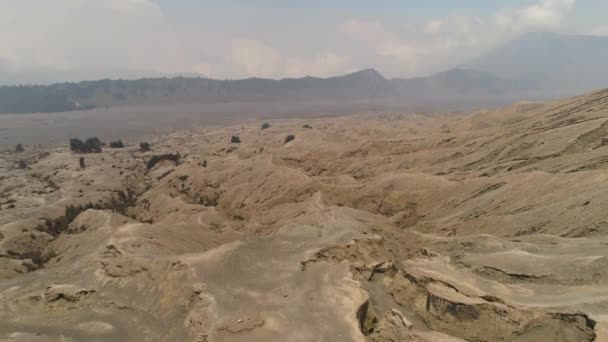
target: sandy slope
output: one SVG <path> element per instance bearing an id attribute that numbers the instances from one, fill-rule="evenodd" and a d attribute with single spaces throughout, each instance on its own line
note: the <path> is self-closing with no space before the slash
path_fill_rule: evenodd
<path id="1" fill-rule="evenodd" d="M 134 146 L 86 156 L 87 168 L 79 169 L 78 158 L 63 147 L 27 148 L 26 153 L 5 152 L 0 159 L 0 341 L 594 341 L 608 341 L 608 172 L 608 147 L 600 144 L 608 132 L 608 91 L 552 103 L 515 105 L 498 112 L 472 114 L 463 118 L 393 115 L 274 121 L 269 129 L 261 130 L 259 125 L 195 128 L 158 137 L 151 152 L 141 152 Z M 147 171 L 145 163 L 153 154 L 181 153 L 180 163 L 164 161 Z M 239 134 L 242 144 L 229 144 L 232 134 Z M 29 164 L 26 170 L 16 168 L 19 159 Z M 286 134 L 295 134 L 296 140 L 284 144 Z"/>

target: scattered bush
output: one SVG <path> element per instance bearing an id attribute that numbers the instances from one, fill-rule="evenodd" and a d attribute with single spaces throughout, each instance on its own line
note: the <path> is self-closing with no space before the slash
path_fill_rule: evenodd
<path id="1" fill-rule="evenodd" d="M 45 223 L 36 227 L 37 231 L 45 232 L 55 237 L 67 230 L 70 223 L 81 213 L 89 209 L 104 210 L 111 210 L 118 213 L 125 214 L 127 209 L 135 205 L 136 198 L 131 191 L 124 192 L 120 191 L 117 196 L 114 196 L 109 200 L 105 202 L 99 202 L 94 204 L 90 202 L 86 205 L 76 206 L 69 205 L 65 208 L 65 212 L 64 216 L 52 220 L 48 219 L 45 219 Z"/>
<path id="2" fill-rule="evenodd" d="M 240 138 L 238 137 L 240 136 L 233 135 L 231 138 L 231 143 L 233 143 L 240 144 L 241 142 Z"/>
<path id="3" fill-rule="evenodd" d="M 27 168 L 27 164 L 24 160 L 20 160 L 18 163 L 18 168 L 21 169 L 25 169 Z"/>
<path id="4" fill-rule="evenodd" d="M 99 153 L 101 150 L 102 143 L 97 137 L 93 137 L 91 138 L 87 138 L 84 143 L 85 149 L 86 151 L 95 152 Z"/>
<path id="5" fill-rule="evenodd" d="M 307 129 L 311 129 L 312 128 L 309 124 L 305 124 L 301 127 Z"/>
<path id="6" fill-rule="evenodd" d="M 291 135 L 287 135 L 285 138 L 285 144 L 289 143 L 289 142 L 294 140 L 295 138 L 295 136 L 290 134 Z"/>
<path id="7" fill-rule="evenodd" d="M 263 130 L 271 127 L 271 125 L 267 123 L 263 123 L 261 126 L 261 130 Z"/>
<path id="8" fill-rule="evenodd" d="M 34 251 L 29 255 L 29 259 L 33 262 L 30 264 L 25 264 L 29 271 L 33 271 L 40 268 L 43 268 L 46 263 L 57 256 L 57 253 L 53 250 L 49 251 L 51 252 L 45 253 L 38 251 Z M 31 234 L 32 239 L 35 239 L 35 235 Z"/>
<path id="9" fill-rule="evenodd" d="M 169 160 L 175 163 L 179 163 L 180 158 L 180 154 L 164 154 L 160 155 L 155 155 L 150 158 L 147 163 L 146 166 L 148 170 L 152 169 L 155 165 L 164 160 Z"/>
<path id="10" fill-rule="evenodd" d="M 147 142 L 140 142 L 139 146 L 141 151 L 146 152 L 151 150 L 150 144 Z"/>
<path id="11" fill-rule="evenodd" d="M 79 160 L 79 164 L 82 169 L 86 168 L 85 167 L 85 159 L 84 157 L 80 157 Z"/>
<path id="12" fill-rule="evenodd" d="M 110 142 L 110 148 L 123 148 L 125 147 L 123 142 L 122 142 L 120 138 L 119 140 Z"/>
<path id="13" fill-rule="evenodd" d="M 102 144 L 100 140 L 97 137 L 87 138 L 84 142 L 82 140 L 75 138 L 70 139 L 70 148 L 72 152 L 79 153 L 100 153 Z"/>
<path id="14" fill-rule="evenodd" d="M 80 152 L 83 148 L 84 144 L 80 139 L 76 138 L 71 138 L 70 141 L 70 147 L 71 151 L 76 152 Z"/>
<path id="15" fill-rule="evenodd" d="M 39 231 L 44 232 L 56 237 L 57 236 L 68 228 L 69 224 L 82 212 L 91 208 L 100 209 L 102 208 L 98 208 L 91 203 L 87 205 L 83 206 L 76 206 L 68 205 L 65 209 L 65 215 L 54 220 L 46 219 L 44 224 L 40 225 L 36 228 Z"/>
<path id="16" fill-rule="evenodd" d="M 24 152 L 24 146 L 23 148 L 22 144 L 17 144 L 15 150 L 17 152 Z"/>

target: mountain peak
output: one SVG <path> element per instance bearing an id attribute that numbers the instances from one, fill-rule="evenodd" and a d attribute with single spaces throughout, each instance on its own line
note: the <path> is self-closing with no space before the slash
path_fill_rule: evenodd
<path id="1" fill-rule="evenodd" d="M 362 70 L 354 72 L 351 73 L 343 76 L 343 77 L 354 78 L 359 78 L 369 80 L 375 80 L 384 81 L 386 80 L 379 72 L 372 68 L 367 68 Z"/>

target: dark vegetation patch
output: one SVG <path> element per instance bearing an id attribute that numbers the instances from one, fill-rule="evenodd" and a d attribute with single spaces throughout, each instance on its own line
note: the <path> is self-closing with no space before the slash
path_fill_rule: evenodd
<path id="1" fill-rule="evenodd" d="M 164 178 L 175 171 L 176 170 L 173 169 L 169 170 L 165 172 L 156 178 L 158 182 Z"/>
<path id="2" fill-rule="evenodd" d="M 231 143 L 236 144 L 240 144 L 241 142 L 240 137 L 236 135 L 233 135 L 231 138 Z"/>
<path id="3" fill-rule="evenodd" d="M 178 154 L 163 154 L 161 155 L 155 155 L 150 158 L 147 163 L 146 166 L 148 170 L 152 169 L 157 164 L 162 161 L 164 160 L 168 160 L 173 162 L 176 164 L 178 164 L 180 160 L 180 155 Z"/>
<path id="4" fill-rule="evenodd" d="M 289 143 L 289 142 L 294 140 L 295 139 L 295 135 L 289 134 L 291 135 L 287 135 L 285 138 L 285 144 Z"/>
<path id="5" fill-rule="evenodd" d="M 96 137 L 87 138 L 84 142 L 78 138 L 74 138 L 70 139 L 70 148 L 72 152 L 77 153 L 99 153 L 103 150 L 101 148 L 102 144 L 100 140 Z"/>
<path id="6" fill-rule="evenodd" d="M 151 150 L 151 145 L 147 142 L 140 142 L 139 147 L 140 145 L 140 151 L 146 152 Z"/>
<path id="7" fill-rule="evenodd" d="M 105 210 L 110 210 L 125 215 L 128 208 L 134 206 L 136 201 L 136 198 L 131 190 L 126 193 L 122 191 L 117 192 L 117 196 L 104 203 L 90 203 L 79 206 L 74 206 L 70 205 L 66 207 L 64 216 L 58 218 L 53 220 L 46 219 L 44 223 L 35 228 L 39 231 L 47 233 L 55 237 L 66 231 L 70 223 L 80 214 L 88 209 Z"/>
<path id="8" fill-rule="evenodd" d="M 110 142 L 110 147 L 113 148 L 124 148 L 125 146 L 121 139 L 118 139 L 120 140 Z"/>
<path id="9" fill-rule="evenodd" d="M 52 250 L 46 253 L 42 251 L 38 250 L 28 251 L 24 253 L 18 253 L 10 250 L 6 252 L 8 257 L 12 259 L 16 259 L 23 260 L 30 259 L 33 263 L 23 263 L 29 272 L 34 271 L 43 267 L 48 261 L 57 256 L 56 252 Z"/>

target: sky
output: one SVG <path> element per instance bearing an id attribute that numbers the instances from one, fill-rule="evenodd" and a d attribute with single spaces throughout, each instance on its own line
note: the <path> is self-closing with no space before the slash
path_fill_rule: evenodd
<path id="1" fill-rule="evenodd" d="M 198 73 L 215 78 L 231 78 L 263 77 L 270 78 L 299 77 L 309 75 L 325 77 L 342 74 L 366 68 L 374 68 L 387 77 L 405 77 L 422 76 L 457 66 L 529 31 L 547 31 L 568 34 L 608 35 L 608 0 L 342 0 L 123 0 L 0 0 L 0 75 L 27 83 L 32 75 L 42 80 L 67 80 Z"/>

